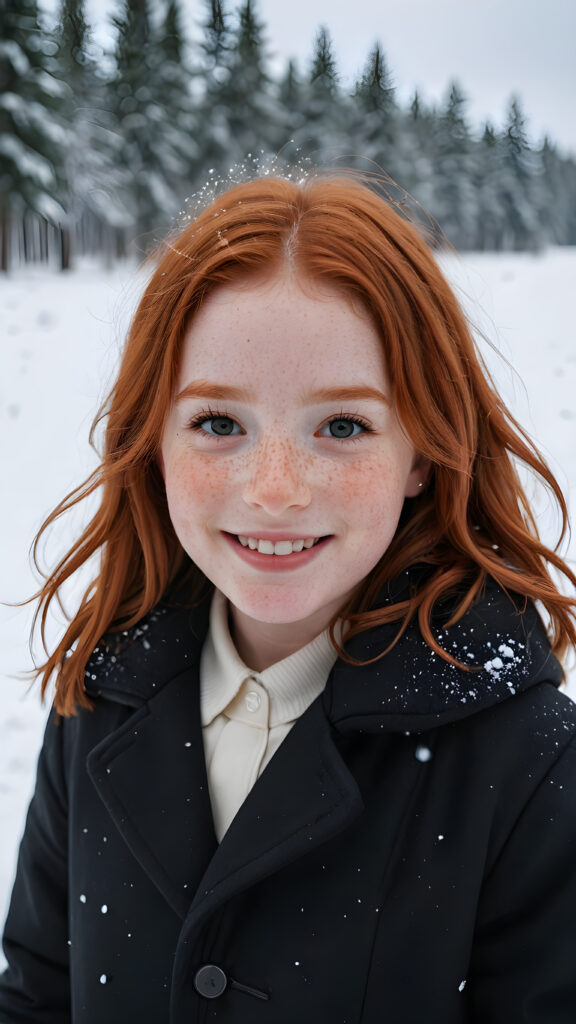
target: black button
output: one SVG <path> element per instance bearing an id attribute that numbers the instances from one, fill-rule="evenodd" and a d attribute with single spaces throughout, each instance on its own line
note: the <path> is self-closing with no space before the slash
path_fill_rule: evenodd
<path id="1" fill-rule="evenodd" d="M 201 967 L 195 975 L 194 984 L 197 991 L 201 996 L 210 999 L 216 998 L 222 995 L 226 988 L 228 979 L 224 971 L 220 967 L 210 964 Z"/>

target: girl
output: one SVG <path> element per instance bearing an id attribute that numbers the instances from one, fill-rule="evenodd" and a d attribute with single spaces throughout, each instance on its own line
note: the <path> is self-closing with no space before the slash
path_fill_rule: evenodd
<path id="1" fill-rule="evenodd" d="M 358 179 L 319 176 L 300 183 L 267 177 L 233 188 L 207 209 L 162 254 L 135 317 L 108 408 L 105 453 L 100 470 L 56 509 L 49 522 L 99 487 L 103 498 L 97 514 L 40 591 L 41 621 L 66 580 L 97 551 L 100 568 L 61 642 L 41 668 L 43 687 L 56 676 L 56 693 L 22 845 L 4 940 L 8 968 L 0 985 L 0 1020 L 7 1024 L 198 1024 L 214 1020 L 236 1024 L 416 1024 L 567 1024 L 576 1020 L 576 707 L 560 692 L 560 659 L 576 639 L 573 598 L 561 595 L 549 572 L 552 567 L 576 584 L 571 569 L 541 543 L 514 465 L 518 459 L 541 476 L 567 511 L 555 479 L 493 391 L 454 296 L 415 228 Z M 547 617 L 549 638 L 533 602 Z"/>

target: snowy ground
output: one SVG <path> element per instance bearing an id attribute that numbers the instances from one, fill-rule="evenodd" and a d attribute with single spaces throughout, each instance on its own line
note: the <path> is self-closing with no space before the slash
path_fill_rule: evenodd
<path id="1" fill-rule="evenodd" d="M 66 275 L 37 270 L 19 272 L 0 283 L 0 327 L 2 369 L 0 379 L 0 437 L 4 499 L 0 535 L 0 601 L 14 602 L 28 597 L 35 587 L 27 551 L 39 524 L 59 499 L 88 474 L 96 460 L 87 443 L 89 424 L 111 377 L 124 329 L 142 284 L 129 266 L 108 273 L 88 268 Z M 500 351 L 500 357 L 485 345 L 489 364 L 503 394 L 520 422 L 539 443 L 569 499 L 572 521 L 576 521 L 576 340 L 574 332 L 573 293 L 576 276 L 576 249 L 551 251 L 544 256 L 515 255 L 498 257 L 483 255 L 449 259 L 445 265 L 472 317 Z M 12 876 L 16 849 L 33 780 L 34 767 L 46 712 L 39 704 L 37 689 L 28 693 L 28 683 L 16 678 L 31 665 L 27 642 L 30 610 L 0 607 L 0 923 Z M 556 525 L 545 502 L 538 504 L 540 527 L 546 541 L 555 544 Z M 72 532 L 69 524 L 55 536 L 63 552 Z M 576 672 L 571 668 L 570 693 L 576 698 Z M 576 562 L 576 541 L 566 551 L 573 566 Z"/>

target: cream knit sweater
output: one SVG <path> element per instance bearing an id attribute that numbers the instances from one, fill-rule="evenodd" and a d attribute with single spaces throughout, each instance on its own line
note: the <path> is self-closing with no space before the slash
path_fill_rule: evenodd
<path id="1" fill-rule="evenodd" d="M 296 721 L 323 689 L 337 655 L 330 642 L 327 629 L 300 650 L 260 672 L 253 671 L 241 661 L 232 641 L 228 626 L 228 599 L 216 588 L 211 605 L 209 631 L 202 650 L 200 670 L 202 727 L 209 788 L 216 834 L 220 841 L 250 790 Z"/>

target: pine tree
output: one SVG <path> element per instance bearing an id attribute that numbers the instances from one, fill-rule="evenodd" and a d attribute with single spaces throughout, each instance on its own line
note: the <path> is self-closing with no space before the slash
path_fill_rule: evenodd
<path id="1" fill-rule="evenodd" d="M 68 86 L 63 111 L 70 138 L 63 164 L 63 182 L 61 200 L 66 214 L 61 225 L 61 269 L 68 269 L 75 254 L 113 249 L 111 233 L 122 219 L 121 211 L 113 200 L 122 181 L 115 166 L 110 117 L 104 109 L 105 84 L 99 69 L 100 53 L 93 44 L 85 15 L 85 0 L 62 0 L 55 35 L 58 47 L 54 60 L 59 76 Z"/>
<path id="2" fill-rule="evenodd" d="M 84 100 L 89 89 L 87 85 L 86 72 L 91 63 L 88 53 L 88 44 L 89 34 L 88 27 L 85 17 L 85 9 L 84 0 L 62 0 L 59 13 L 58 30 L 59 66 L 65 80 L 75 95 Z"/>
<path id="3" fill-rule="evenodd" d="M 237 21 L 233 30 L 228 31 L 226 13 L 222 7 L 212 13 L 218 16 L 216 22 L 212 16 L 204 27 L 207 35 L 203 50 L 220 61 L 208 75 L 200 113 L 201 129 L 201 148 L 207 169 L 215 169 L 218 175 L 226 175 L 236 165 L 255 158 L 257 154 L 270 152 L 274 118 L 276 112 L 267 65 L 263 24 L 258 17 L 254 0 L 244 0 L 237 12 Z"/>
<path id="4" fill-rule="evenodd" d="M 416 89 L 410 103 L 410 113 L 411 117 L 414 122 L 421 120 L 422 116 L 422 103 L 418 89 Z"/>
<path id="5" fill-rule="evenodd" d="M 308 82 L 303 86 L 301 101 L 304 114 L 304 121 L 301 128 L 295 135 L 295 141 L 319 163 L 329 162 L 342 153 L 349 153 L 350 147 L 349 129 L 351 121 L 352 103 L 350 97 L 344 95 L 339 88 L 339 76 L 331 38 L 327 26 L 320 26 L 315 38 Z"/>
<path id="6" fill-rule="evenodd" d="M 166 115 L 162 129 L 163 165 L 172 190 L 180 201 L 189 193 L 193 180 L 194 169 L 201 155 L 197 138 L 199 125 L 195 99 L 192 90 L 193 74 L 189 64 L 188 49 L 182 25 L 180 0 L 168 0 L 164 23 L 161 27 L 158 45 L 157 88 Z"/>
<path id="7" fill-rule="evenodd" d="M 243 160 L 249 152 L 259 149 L 270 152 L 270 128 L 274 115 L 270 76 L 268 71 L 264 24 L 257 15 L 255 0 L 244 0 L 238 11 L 238 22 L 231 54 L 229 89 L 230 126 L 234 144 L 232 152 L 234 160 Z"/>
<path id="8" fill-rule="evenodd" d="M 41 25 L 36 0 L 20 0 L 19 4 L 1 5 L 0 13 L 0 269 L 7 270 L 11 262 L 11 243 L 19 242 L 24 258 L 36 257 L 30 250 L 27 227 L 31 218 L 38 217 L 57 224 L 64 214 L 58 199 L 60 189 L 62 160 L 68 141 L 68 136 L 60 117 L 60 110 L 67 87 L 49 72 L 48 63 L 56 48 L 54 41 Z"/>
<path id="9" fill-rule="evenodd" d="M 556 145 L 546 136 L 537 154 L 540 170 L 537 202 L 539 219 L 547 240 L 558 245 L 576 245 L 576 162 L 571 158 L 562 155 Z"/>
<path id="10" fill-rule="evenodd" d="M 205 0 L 208 15 L 202 25 L 204 37 L 200 45 L 203 56 L 202 78 L 203 89 L 198 108 L 198 126 L 197 139 L 199 147 L 199 155 L 195 167 L 195 178 L 198 183 L 217 167 L 221 169 L 231 146 L 231 134 L 228 121 L 227 92 L 230 76 L 230 52 L 232 44 L 228 12 L 223 0 Z"/>
<path id="11" fill-rule="evenodd" d="M 297 64 L 294 59 L 290 59 L 283 74 L 272 89 L 275 100 L 275 108 L 272 113 L 270 128 L 271 145 L 274 152 L 282 152 L 286 147 L 290 148 L 301 132 L 306 121 L 307 111 L 307 88 L 300 74 Z"/>
<path id="12" fill-rule="evenodd" d="M 382 114 L 386 117 L 392 116 L 395 111 L 395 92 L 392 82 L 392 77 L 388 67 L 385 55 L 379 42 L 376 42 L 373 47 L 368 57 L 362 77 L 356 84 L 355 93 L 358 103 L 363 112 Z"/>
<path id="13" fill-rule="evenodd" d="M 115 52 L 116 71 L 109 85 L 109 105 L 115 116 L 116 128 L 117 163 L 125 180 L 122 195 L 125 215 L 140 238 L 155 228 L 165 233 L 183 198 L 179 191 L 180 176 L 186 173 L 180 154 L 175 149 L 176 131 L 171 122 L 171 114 L 164 102 L 165 79 L 160 70 L 164 50 L 151 22 L 149 0 L 122 0 L 119 13 L 113 20 L 118 33 Z"/>
<path id="14" fill-rule="evenodd" d="M 395 100 L 395 92 L 385 55 L 380 44 L 376 43 L 370 52 L 362 75 L 355 85 L 353 119 L 350 131 L 350 137 L 353 151 L 374 162 L 384 169 L 392 178 L 396 177 L 397 170 L 395 156 L 397 110 Z"/>
<path id="15" fill-rule="evenodd" d="M 327 26 L 320 26 L 315 39 L 310 78 L 310 82 L 315 85 L 316 89 L 332 95 L 336 92 L 338 79 L 336 60 L 333 53 L 332 42 Z"/>
<path id="16" fill-rule="evenodd" d="M 204 39 L 201 44 L 207 77 L 226 65 L 226 57 L 230 48 L 230 34 L 228 13 L 222 0 L 205 0 L 207 8 L 207 19 L 202 25 L 204 32 Z"/>
<path id="17" fill-rule="evenodd" d="M 501 143 L 496 131 L 490 122 L 485 122 L 482 137 L 473 149 L 472 179 L 476 195 L 477 218 L 473 247 L 478 250 L 500 250 L 504 243 L 504 226 L 505 214 L 500 199 L 498 184 L 500 179 L 502 154 Z"/>
<path id="18" fill-rule="evenodd" d="M 505 218 L 505 247 L 520 250 L 532 248 L 537 249 L 542 243 L 542 231 L 536 207 L 535 185 L 537 170 L 537 164 L 528 144 L 525 119 L 519 98 L 513 96 L 509 103 L 505 128 L 502 137 L 502 149 L 501 172 L 498 191 Z"/>
<path id="19" fill-rule="evenodd" d="M 460 248 L 469 248 L 473 246 L 477 216 L 477 203 L 472 181 L 472 140 L 466 116 L 466 98 L 458 83 L 452 82 L 449 87 L 447 99 L 438 121 L 433 146 L 433 154 L 435 175 L 433 207 L 431 211 L 448 241 Z"/>

